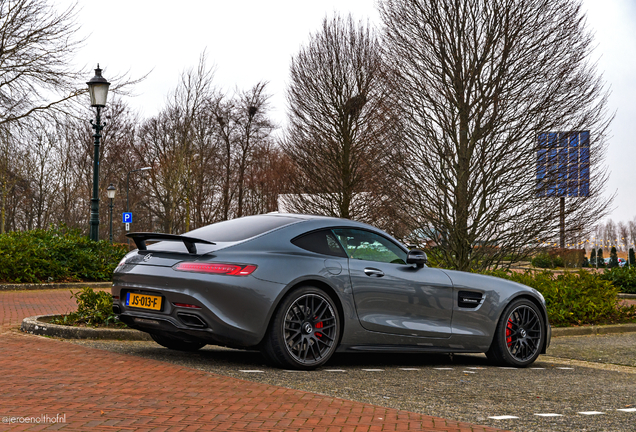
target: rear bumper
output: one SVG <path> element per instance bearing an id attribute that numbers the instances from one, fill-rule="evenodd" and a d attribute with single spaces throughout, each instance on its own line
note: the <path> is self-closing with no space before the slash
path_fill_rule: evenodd
<path id="1" fill-rule="evenodd" d="M 182 272 L 176 272 L 170 267 L 143 265 L 129 266 L 123 267 L 114 273 L 112 293 L 115 298 L 113 308 L 119 319 L 131 327 L 148 333 L 167 334 L 178 338 L 240 348 L 245 348 L 257 346 L 264 336 L 275 302 L 283 287 L 282 285 L 259 280 L 251 276 L 242 277 L 220 276 Z M 125 305 L 127 293 L 135 293 L 161 297 L 160 310 L 151 310 Z M 188 304 L 195 307 L 183 307 Z"/>
<path id="2" fill-rule="evenodd" d="M 119 319 L 131 328 L 150 333 L 167 334 L 186 341 L 195 341 L 240 348 L 245 348 L 257 345 L 260 339 L 257 335 L 250 335 L 228 326 L 221 322 L 208 311 L 198 310 L 193 311 L 176 309 L 170 314 L 164 314 L 126 309 L 123 312 L 121 303 L 114 303 L 113 308 Z"/>
<path id="3" fill-rule="evenodd" d="M 131 312 L 118 314 L 118 318 L 129 327 L 135 329 L 149 333 L 164 334 L 169 334 L 181 340 L 203 342 L 210 344 L 219 344 L 224 345 L 230 342 L 221 335 L 215 333 L 209 328 L 191 328 L 171 316 L 159 316 L 155 314 L 150 314 L 135 312 Z"/>

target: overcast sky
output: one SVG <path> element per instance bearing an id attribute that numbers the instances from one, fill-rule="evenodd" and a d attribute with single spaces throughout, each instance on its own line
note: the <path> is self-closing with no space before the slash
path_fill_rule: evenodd
<path id="1" fill-rule="evenodd" d="M 229 93 L 235 88 L 246 89 L 260 81 L 268 81 L 274 119 L 282 124 L 285 117 L 284 91 L 287 83 L 290 59 L 319 27 L 322 19 L 336 11 L 343 14 L 352 13 L 356 18 L 367 19 L 376 26 L 379 22 L 374 0 L 233 0 L 170 0 L 112 0 L 105 2 L 80 0 L 78 20 L 88 40 L 76 58 L 78 66 L 93 66 L 99 62 L 106 78 L 129 70 L 133 76 L 140 76 L 151 70 L 149 77 L 135 89 L 137 96 L 127 101 L 144 116 L 152 116 L 163 106 L 167 95 L 175 86 L 181 71 L 197 64 L 200 54 L 206 49 L 210 65 L 216 66 L 215 82 Z M 616 221 L 633 219 L 636 215 L 636 148 L 631 137 L 636 117 L 636 0 L 584 0 L 590 27 L 595 33 L 598 46 L 594 55 L 599 67 L 612 91 L 609 103 L 611 111 L 616 112 L 607 159 L 611 174 L 606 190 L 607 194 L 617 193 L 611 217 Z M 61 7 L 68 6 L 71 0 L 57 0 Z"/>

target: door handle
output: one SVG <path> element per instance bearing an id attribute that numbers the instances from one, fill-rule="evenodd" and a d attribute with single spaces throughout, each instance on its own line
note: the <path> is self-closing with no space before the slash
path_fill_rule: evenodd
<path id="1" fill-rule="evenodd" d="M 367 276 L 374 277 L 380 277 L 384 276 L 384 274 L 381 270 L 373 268 L 366 268 L 365 267 L 364 272 Z"/>

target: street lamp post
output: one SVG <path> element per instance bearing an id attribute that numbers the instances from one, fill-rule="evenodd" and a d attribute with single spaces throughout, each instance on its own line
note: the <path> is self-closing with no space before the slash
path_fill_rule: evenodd
<path id="1" fill-rule="evenodd" d="M 92 127 L 95 131 L 94 138 L 93 195 L 91 201 L 90 228 L 90 240 L 99 241 L 99 198 L 98 194 L 99 190 L 99 151 L 101 132 L 106 123 L 101 123 L 101 109 L 106 105 L 108 89 L 110 84 L 101 75 L 102 70 L 100 69 L 99 64 L 95 70 L 95 76 L 87 83 L 91 100 L 91 106 L 96 108 L 96 122 L 91 121 Z"/>
<path id="2" fill-rule="evenodd" d="M 113 211 L 113 198 L 114 200 L 116 194 L 116 190 L 115 186 L 111 183 L 108 187 L 107 189 L 107 193 L 108 197 L 110 200 L 110 206 L 109 226 L 110 224 L 109 233 L 109 238 L 111 245 L 113 242 L 113 217 L 112 219 Z"/>

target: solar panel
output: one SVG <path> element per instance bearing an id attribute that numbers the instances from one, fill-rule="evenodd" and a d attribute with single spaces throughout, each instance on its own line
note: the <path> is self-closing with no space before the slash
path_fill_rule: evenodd
<path id="1" fill-rule="evenodd" d="M 590 131 L 571 131 L 569 132 L 545 132 L 538 134 L 538 140 L 536 171 L 536 197 L 588 197 L 590 182 Z"/>

